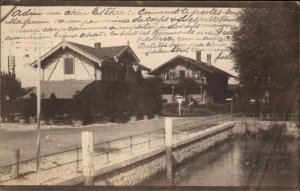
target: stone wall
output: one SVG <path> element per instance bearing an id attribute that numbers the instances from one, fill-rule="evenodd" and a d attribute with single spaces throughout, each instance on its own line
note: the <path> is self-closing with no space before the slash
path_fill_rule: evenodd
<path id="1" fill-rule="evenodd" d="M 254 120 L 250 118 L 246 119 L 244 119 L 237 121 L 236 120 L 236 124 L 233 129 L 233 133 L 241 134 L 245 133 L 246 129 L 248 132 L 255 133 L 256 133 L 261 130 L 268 131 L 275 125 L 283 125 L 285 128 L 284 134 L 295 138 L 299 138 L 300 136 L 300 134 L 299 123 L 295 122 L 287 121 L 264 121 Z"/>
<path id="2" fill-rule="evenodd" d="M 95 185 L 119 186 L 132 186 L 149 179 L 152 176 L 159 172 L 163 171 L 165 168 L 166 164 L 166 160 L 165 153 L 163 152 L 158 154 L 141 161 L 138 162 L 108 173 L 98 177 L 95 180 Z"/>
<path id="3" fill-rule="evenodd" d="M 162 152 L 158 152 L 157 154 L 147 157 L 144 159 L 113 171 L 99 176 L 95 180 L 95 185 L 102 185 L 125 186 L 132 186 L 140 183 L 148 179 L 157 173 L 165 170 L 166 162 L 166 158 L 164 148 Z M 187 138 L 188 139 L 177 141 L 172 143 L 172 153 L 174 161 L 174 165 L 180 163 L 184 160 L 189 158 L 211 147 L 217 143 L 229 138 L 231 134 L 231 130 L 235 123 L 230 122 L 224 124 L 218 125 L 202 131 L 195 135 Z"/>
<path id="4" fill-rule="evenodd" d="M 158 148 L 154 150 L 148 151 L 142 154 L 136 155 L 118 162 L 113 162 L 106 166 L 99 169 L 95 169 L 95 185 L 126 186 L 133 186 L 145 181 L 159 172 L 164 171 L 166 166 L 166 150 L 163 144 L 162 147 Z M 211 147 L 217 143 L 229 138 L 232 132 L 232 129 L 236 123 L 232 122 L 228 122 L 198 132 L 190 136 L 183 140 L 173 140 L 172 145 L 173 165 L 176 165 L 189 158 Z M 64 185 L 69 184 L 82 184 L 83 180 L 82 174 L 81 177 L 77 177 L 73 178 L 73 181 L 67 180 L 69 181 L 59 183 Z"/>
<path id="5" fill-rule="evenodd" d="M 183 145 L 174 149 L 173 153 L 172 153 L 174 158 L 176 162 L 176 164 L 180 163 L 184 160 L 194 156 L 194 155 L 198 154 L 203 151 L 204 151 L 213 146 L 217 143 L 225 140 L 229 138 L 231 134 L 231 130 L 227 130 L 220 133 L 216 134 L 215 135 L 203 138 L 196 141 L 194 141 L 188 144 Z"/>

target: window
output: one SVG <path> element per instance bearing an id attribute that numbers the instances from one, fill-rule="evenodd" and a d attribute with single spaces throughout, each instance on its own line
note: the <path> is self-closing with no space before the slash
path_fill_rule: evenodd
<path id="1" fill-rule="evenodd" d="M 64 61 L 64 71 L 65 75 L 73 75 L 75 70 L 74 69 L 74 58 L 65 58 Z"/>
<path id="2" fill-rule="evenodd" d="M 180 70 L 179 73 L 179 78 L 183 79 L 184 77 L 185 79 L 185 70 Z"/>
<path id="3" fill-rule="evenodd" d="M 169 79 L 172 80 L 174 79 L 174 73 L 171 69 L 169 72 Z"/>
<path id="4" fill-rule="evenodd" d="M 102 74 L 100 69 L 95 69 L 95 76 L 96 80 L 101 80 L 102 76 L 101 77 Z"/>
<path id="5" fill-rule="evenodd" d="M 173 73 L 174 76 L 174 80 L 177 80 L 179 78 L 179 74 L 178 71 L 174 70 Z"/>
<path id="6" fill-rule="evenodd" d="M 194 74 L 194 79 L 201 79 L 201 74 L 200 70 L 196 70 Z"/>

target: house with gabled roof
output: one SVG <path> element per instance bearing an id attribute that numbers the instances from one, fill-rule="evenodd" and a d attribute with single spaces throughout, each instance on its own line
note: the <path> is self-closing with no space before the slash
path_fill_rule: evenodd
<path id="1" fill-rule="evenodd" d="M 137 76 L 141 74 L 142 71 L 149 71 L 151 70 L 141 64 L 139 59 L 129 45 L 129 43 L 123 46 L 101 47 L 101 43 L 95 43 L 93 47 L 67 41 L 63 41 L 40 57 L 41 67 L 41 76 L 42 80 L 41 87 L 41 92 L 42 98 L 49 98 L 51 94 L 55 94 L 56 98 L 61 99 L 71 99 L 75 94 L 83 91 L 89 85 L 96 81 L 102 80 L 103 81 L 126 81 L 132 83 L 137 83 Z M 22 98 L 30 98 L 31 93 L 36 93 L 36 89 L 32 90 Z M 37 68 L 37 60 L 30 65 L 33 67 Z"/>
<path id="2" fill-rule="evenodd" d="M 210 100 L 216 102 L 223 102 L 225 101 L 229 78 L 234 78 L 236 77 L 216 67 L 211 64 L 211 54 L 207 54 L 207 63 L 201 61 L 201 51 L 196 51 L 196 59 L 192 59 L 181 55 L 179 55 L 171 59 L 154 69 L 150 71 L 150 74 L 161 78 L 163 82 L 161 86 L 160 86 L 163 98 L 166 102 L 171 103 L 176 103 L 176 96 L 182 96 L 185 98 L 189 97 L 201 104 L 207 103 Z M 184 85 L 184 80 L 189 78 L 189 85 Z"/>

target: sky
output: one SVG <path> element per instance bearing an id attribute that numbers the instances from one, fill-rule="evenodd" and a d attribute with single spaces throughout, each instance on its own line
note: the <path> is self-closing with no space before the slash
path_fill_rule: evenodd
<path id="1" fill-rule="evenodd" d="M 76 26 L 81 24 L 83 28 L 88 26 L 92 27 L 113 26 L 117 27 L 123 25 L 112 21 L 129 19 L 130 21 L 138 16 L 138 13 L 143 7 L 117 7 L 116 11 L 124 11 L 127 15 L 92 15 L 90 14 L 96 7 L 66 7 L 61 6 L 53 7 L 46 6 L 40 7 L 22 7 L 18 6 L 14 10 L 1 24 L 1 71 L 7 71 L 8 56 L 13 55 L 16 59 L 16 76 L 21 80 L 23 87 L 36 86 L 38 80 L 37 71 L 30 66 L 30 63 L 34 62 L 39 56 L 44 54 L 49 51 L 63 40 L 84 44 L 93 47 L 95 42 L 101 42 L 101 47 L 110 46 L 126 45 L 129 41 L 131 47 L 140 60 L 142 64 L 151 69 L 153 69 L 179 54 L 195 59 L 196 55 L 195 51 L 183 52 L 151 54 L 147 56 L 143 50 L 139 48 L 138 35 L 97 36 L 84 38 L 74 37 L 54 37 L 55 30 L 60 29 L 62 26 L 66 28 Z M 213 65 L 236 76 L 236 72 L 232 69 L 233 65 L 233 61 L 229 59 L 224 59 L 214 62 L 214 60 L 220 52 L 208 49 L 202 50 L 202 60 L 206 62 L 206 54 L 212 54 Z M 18 37 L 33 36 L 38 37 L 39 32 L 33 33 L 28 31 L 43 30 L 43 35 L 50 37 L 46 39 L 11 39 Z M 12 24 L 11 23 L 13 19 L 18 19 L 24 22 L 28 18 L 32 21 L 49 21 L 45 24 Z M 176 10 L 176 8 L 152 7 L 145 9 L 148 11 L 157 11 Z M 197 12 L 214 10 L 215 11 L 222 10 L 224 13 L 224 8 L 194 8 L 190 10 L 197 10 Z M 11 10 L 13 6 L 1 6 L 1 18 Z M 79 21 L 77 23 L 71 23 L 59 24 L 59 19 Z M 72 11 L 76 10 L 71 17 L 69 15 L 65 15 L 67 10 Z M 42 13 L 42 15 L 28 15 L 29 12 L 25 13 L 30 9 L 30 13 Z M 197 44 L 202 43 L 200 39 L 189 43 Z M 99 7 L 98 12 L 111 7 Z M 92 19 L 95 23 L 84 24 L 84 21 L 90 21 Z M 91 30 L 82 30 L 80 31 L 87 34 Z M 198 31 L 206 31 L 209 29 L 204 27 Z M 236 83 L 234 79 L 230 79 L 229 83 Z M 54 12 L 64 13 L 65 14 L 55 15 Z M 236 21 L 229 22 L 239 26 Z M 229 46 L 231 42 L 226 42 L 225 46 Z M 209 15 L 199 15 L 205 18 Z M 130 26 L 133 24 L 129 22 L 126 26 Z M 233 11 L 239 11 L 235 9 L 230 9 Z M 90 13 L 86 15 L 79 14 Z M 59 34 L 63 34 L 60 30 Z M 153 16 L 159 16 L 157 14 Z M 72 31 L 70 34 L 74 34 Z"/>

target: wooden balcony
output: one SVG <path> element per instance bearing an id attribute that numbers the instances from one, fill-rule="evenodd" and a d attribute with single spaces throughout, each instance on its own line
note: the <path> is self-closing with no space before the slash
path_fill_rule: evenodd
<path id="1" fill-rule="evenodd" d="M 179 79 L 174 79 L 176 80 L 163 80 L 163 83 L 166 85 L 179 85 Z M 200 80 L 195 80 L 196 83 L 200 85 L 206 85 L 207 84 L 205 80 L 205 82 L 201 82 L 203 81 L 199 79 Z"/>

